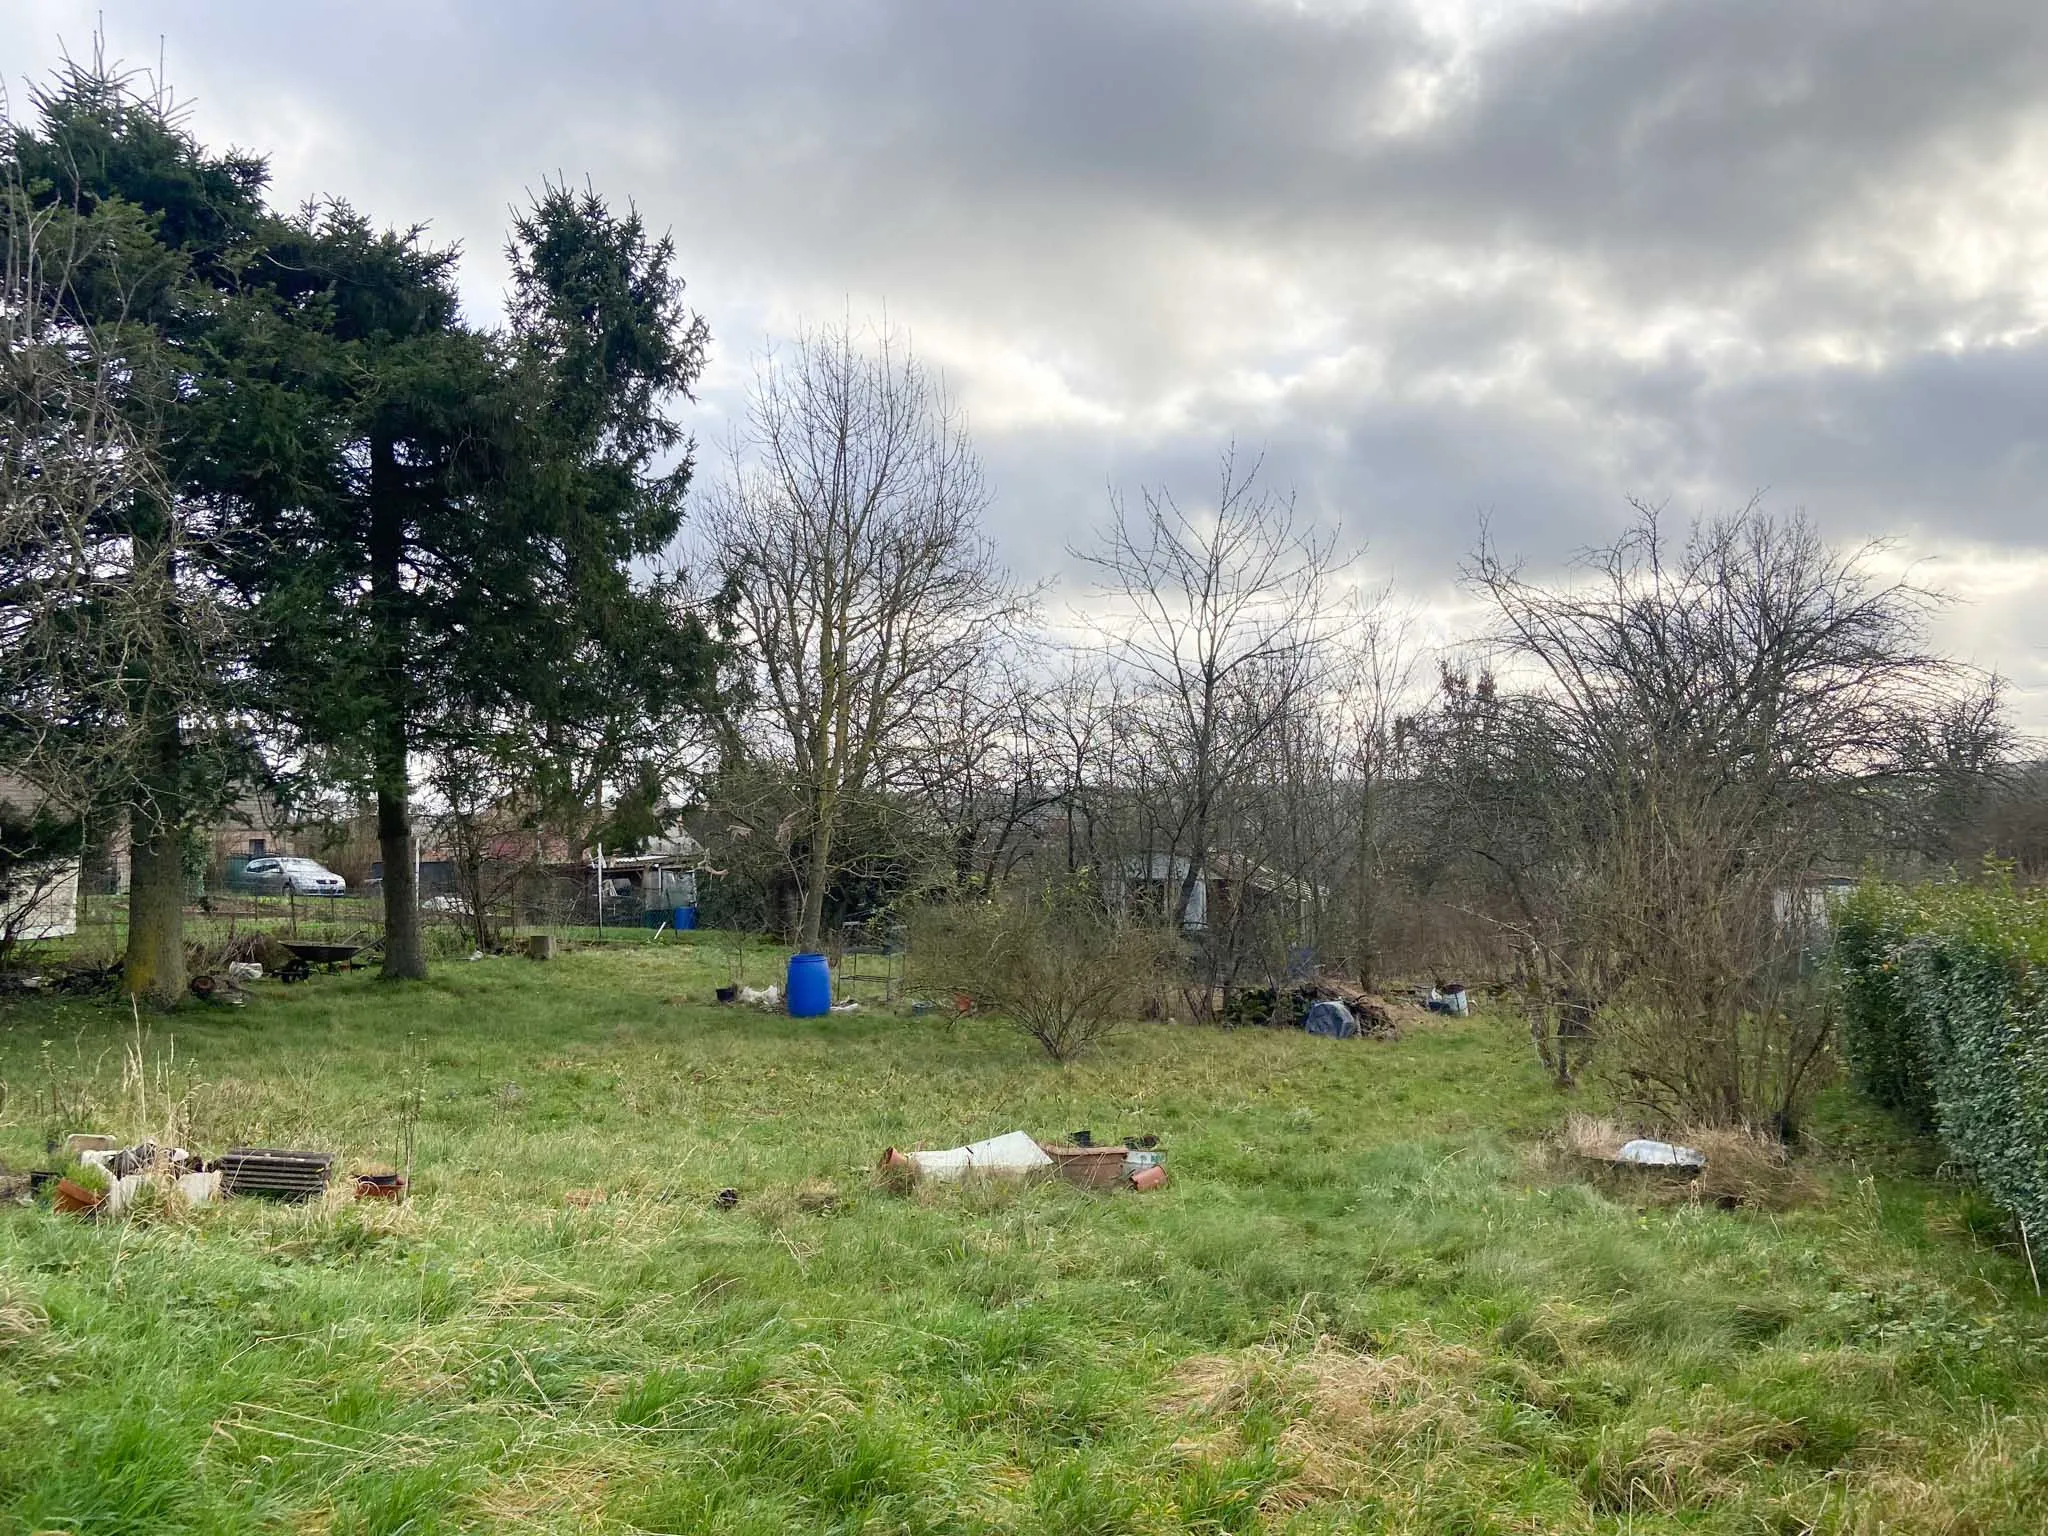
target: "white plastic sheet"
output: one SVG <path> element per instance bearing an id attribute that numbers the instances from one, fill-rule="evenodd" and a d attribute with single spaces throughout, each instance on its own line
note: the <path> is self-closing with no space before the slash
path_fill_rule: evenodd
<path id="1" fill-rule="evenodd" d="M 1699 1150 L 1662 1141 L 1640 1138 L 1626 1142 L 1617 1153 L 1617 1161 L 1645 1166 L 1705 1168 L 1707 1160 L 1705 1154 Z"/>
<path id="2" fill-rule="evenodd" d="M 908 1155 L 921 1176 L 944 1181 L 960 1179 L 969 1172 L 1019 1174 L 1051 1166 L 1053 1160 L 1028 1132 L 1013 1132 L 952 1149 L 913 1152 Z"/>

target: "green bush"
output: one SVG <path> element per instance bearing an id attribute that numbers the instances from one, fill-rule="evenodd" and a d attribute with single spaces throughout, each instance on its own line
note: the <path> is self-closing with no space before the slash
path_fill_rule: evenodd
<path id="1" fill-rule="evenodd" d="M 1972 1169 L 1988 1193 L 2020 1219 L 2029 1235 L 2048 1235 L 2048 968 L 2048 899 L 1996 883 L 1902 889 L 1872 885 L 1856 893 L 1838 915 L 1835 952 L 1844 990 L 1844 1047 L 1856 1079 L 1869 1094 L 1935 1130 L 1951 1154 Z"/>
<path id="2" fill-rule="evenodd" d="M 1857 1086 L 1875 1101 L 1905 1114 L 1925 1131 L 1935 1128 L 1928 1066 L 1901 975 L 1891 961 L 1891 955 L 1911 938 L 1915 907 L 1900 889 L 1873 883 L 1861 887 L 1837 910 L 1833 941 L 1844 1001 L 1841 1017 L 1843 1051 Z"/>

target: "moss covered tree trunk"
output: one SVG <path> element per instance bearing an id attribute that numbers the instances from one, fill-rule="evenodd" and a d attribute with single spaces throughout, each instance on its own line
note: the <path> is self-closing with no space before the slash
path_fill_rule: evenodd
<path id="1" fill-rule="evenodd" d="M 130 890 L 123 986 L 132 997 L 168 1008 L 181 999 L 186 987 L 183 930 L 183 742 L 176 698 L 166 697 L 161 672 L 151 665 L 153 644 L 138 646 L 128 681 L 138 710 L 140 756 L 136 764 L 136 792 L 130 804 Z M 141 498 L 132 543 L 133 575 L 142 603 L 162 630 L 147 630 L 157 643 L 176 633 L 181 622 L 175 599 L 177 573 L 167 510 L 149 498 Z"/>
<path id="2" fill-rule="evenodd" d="M 183 840 L 175 805 L 175 782 L 159 783 L 151 804 L 137 810 L 131 829 L 129 910 L 123 986 L 134 998 L 167 1007 L 179 1001 L 186 987 L 183 929 Z"/>
<path id="3" fill-rule="evenodd" d="M 405 526 L 403 477 L 391 438 L 379 434 L 372 442 L 370 557 L 370 618 L 376 662 L 377 706 L 372 750 L 383 883 L 385 942 L 381 975 L 386 979 L 423 979 L 428 974 L 421 929 L 410 808 L 406 596 L 403 579 Z"/>

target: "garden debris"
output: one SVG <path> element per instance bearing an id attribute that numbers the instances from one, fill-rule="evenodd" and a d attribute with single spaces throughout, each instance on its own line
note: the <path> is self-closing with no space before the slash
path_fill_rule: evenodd
<path id="1" fill-rule="evenodd" d="M 408 1188 L 406 1178 L 394 1172 L 361 1172 L 356 1175 L 354 1185 L 355 1197 L 360 1200 L 397 1200 L 403 1198 Z"/>
<path id="2" fill-rule="evenodd" d="M 1097 1147 L 1077 1140 L 1070 1145 L 1048 1144 L 1043 1149 L 1051 1158 L 1059 1177 L 1083 1187 L 1100 1188 L 1113 1186 L 1125 1177 L 1126 1149 L 1120 1146 Z"/>
<path id="3" fill-rule="evenodd" d="M 1707 1158 L 1698 1149 L 1660 1140 L 1627 1136 L 1610 1121 L 1575 1113 L 1568 1118 L 1564 1133 L 1565 1147 L 1576 1156 L 1591 1161 L 1650 1170 L 1672 1170 L 1693 1174 L 1706 1166 Z"/>
<path id="4" fill-rule="evenodd" d="M 146 1190 L 173 1191 L 189 1205 L 196 1207 L 212 1204 L 221 1197 L 223 1177 L 218 1170 L 200 1171 L 171 1174 L 152 1169 L 130 1173 L 113 1179 L 100 1208 L 106 1214 L 116 1214 L 135 1204 Z"/>
<path id="5" fill-rule="evenodd" d="M 58 1180 L 53 1200 L 54 1209 L 65 1214 L 85 1214 L 96 1210 L 105 1198 L 105 1191 L 93 1190 L 67 1177 L 62 1177 Z"/>
<path id="6" fill-rule="evenodd" d="M 908 1165 L 916 1175 L 942 1181 L 957 1181 L 969 1173 L 1019 1175 L 1054 1167 L 1054 1160 L 1027 1131 L 1015 1131 L 952 1149 L 904 1152 L 892 1147 L 885 1149 L 880 1163 L 884 1168 Z"/>
<path id="7" fill-rule="evenodd" d="M 1397 1039 L 1399 1034 L 1394 1008 L 1383 999 L 1330 976 L 1321 974 L 1280 988 L 1266 987 L 1245 988 L 1234 993 L 1224 1012 L 1225 1022 L 1235 1027 L 1303 1028 L 1318 1003 L 1339 1004 L 1351 1017 L 1353 1030 L 1336 1038 L 1370 1037 L 1380 1039 Z"/>
<path id="8" fill-rule="evenodd" d="M 237 981 L 231 976 L 222 976 L 208 971 L 191 976 L 188 982 L 188 988 L 194 996 L 202 1001 L 229 1006 L 243 1006 L 246 1000 Z"/>
<path id="9" fill-rule="evenodd" d="M 227 1195 L 254 1195 L 301 1203 L 311 1200 L 325 1193 L 334 1159 L 332 1154 L 269 1148 L 235 1148 L 226 1153 L 218 1162 Z"/>
<path id="10" fill-rule="evenodd" d="M 1328 999 L 1315 1002 L 1305 1013 L 1301 1027 L 1310 1035 L 1339 1039 L 1355 1039 L 1359 1032 L 1357 1022 L 1348 1007 L 1342 1002 Z"/>
<path id="11" fill-rule="evenodd" d="M 772 1012 L 781 1006 L 781 993 L 778 985 L 771 983 L 767 987 L 759 989 L 743 985 L 738 988 L 738 1000 L 741 1004 L 755 1007 Z"/>
<path id="12" fill-rule="evenodd" d="M 573 1189 L 566 1192 L 564 1197 L 567 1207 L 578 1209 L 586 1209 L 606 1203 L 607 1197 L 606 1192 L 600 1188 L 593 1189 Z"/>
<path id="13" fill-rule="evenodd" d="M 88 1151 L 114 1151 L 119 1146 L 116 1137 L 101 1133 L 73 1133 L 66 1137 L 65 1148 L 67 1156 L 75 1160 Z"/>
<path id="14" fill-rule="evenodd" d="M 1683 1142 L 1636 1138 L 1605 1119 L 1576 1113 L 1569 1116 L 1557 1144 L 1574 1176 L 1587 1177 L 1616 1197 L 1658 1204 L 1681 1201 L 1770 1210 L 1792 1209 L 1822 1199 L 1826 1189 L 1813 1174 L 1793 1160 L 1790 1149 L 1777 1139 L 1746 1130 L 1703 1127 L 1682 1128 Z"/>
<path id="15" fill-rule="evenodd" d="M 1423 1005 L 1431 1012 L 1461 1017 L 1469 1015 L 1469 998 L 1464 986 L 1457 982 L 1441 982 L 1431 987 Z"/>
<path id="16" fill-rule="evenodd" d="M 111 962 L 76 961 L 52 965 L 42 972 L 23 972 L 12 969 L 0 969 L 0 993 L 73 994 L 108 992 L 114 990 L 122 975 L 123 962 L 116 960 Z"/>
<path id="17" fill-rule="evenodd" d="M 195 1161 L 184 1148 L 162 1148 L 152 1141 L 144 1139 L 128 1149 L 86 1148 L 79 1150 L 77 1160 L 82 1164 L 100 1168 L 112 1178 L 118 1179 L 139 1173 L 159 1172 L 182 1174 L 194 1166 Z"/>
<path id="18" fill-rule="evenodd" d="M 264 974 L 263 964 L 252 961 L 232 961 L 227 964 L 226 970 L 231 981 L 241 982 L 260 980 Z"/>
<path id="19" fill-rule="evenodd" d="M 1091 1130 L 1074 1131 L 1068 1143 L 1040 1143 L 1022 1130 L 951 1149 L 905 1151 L 892 1146 L 884 1150 L 877 1169 L 883 1183 L 902 1191 L 921 1177 L 944 1182 L 958 1181 L 971 1173 L 1028 1177 L 1050 1174 L 1082 1188 L 1109 1189 L 1128 1184 L 1139 1189 L 1154 1189 L 1166 1181 L 1155 1133 L 1126 1137 L 1122 1144 L 1098 1145 Z"/>
<path id="20" fill-rule="evenodd" d="M 727 1187 L 717 1192 L 713 1199 L 714 1206 L 722 1210 L 729 1210 L 734 1208 L 738 1205 L 740 1198 L 739 1190 L 733 1187 Z"/>
<path id="21" fill-rule="evenodd" d="M 1615 1156 L 1616 1162 L 1651 1167 L 1700 1170 L 1706 1168 L 1707 1160 L 1705 1154 L 1696 1149 L 1658 1140 L 1638 1138 L 1629 1141 L 1620 1147 Z"/>

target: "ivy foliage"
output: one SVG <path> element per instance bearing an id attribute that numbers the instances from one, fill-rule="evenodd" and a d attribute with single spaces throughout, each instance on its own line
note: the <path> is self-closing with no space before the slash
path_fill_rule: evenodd
<path id="1" fill-rule="evenodd" d="M 2030 1237 L 2048 1236 L 2048 897 L 1993 882 L 1902 888 L 1871 883 L 1853 894 L 1837 915 L 1835 952 L 1844 990 L 1843 1042 L 1854 1075 L 1862 1090 L 1938 1134 L 1950 1154 L 1971 1168 L 1991 1196 L 2020 1219 Z"/>

